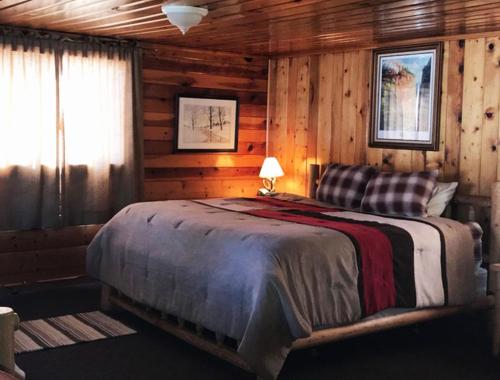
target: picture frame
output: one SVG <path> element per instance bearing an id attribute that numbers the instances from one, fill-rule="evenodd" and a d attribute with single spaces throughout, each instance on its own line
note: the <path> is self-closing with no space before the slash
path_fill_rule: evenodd
<path id="1" fill-rule="evenodd" d="M 401 47 L 377 49 L 373 51 L 371 121 L 369 139 L 369 146 L 379 148 L 439 151 L 439 127 L 443 46 L 441 42 L 433 43 Z"/>
<path id="2" fill-rule="evenodd" d="M 236 152 L 238 148 L 239 104 L 239 99 L 236 97 L 210 97 L 187 95 L 176 95 L 176 102 L 174 152 L 178 153 L 187 152 L 195 153 L 200 152 Z"/>

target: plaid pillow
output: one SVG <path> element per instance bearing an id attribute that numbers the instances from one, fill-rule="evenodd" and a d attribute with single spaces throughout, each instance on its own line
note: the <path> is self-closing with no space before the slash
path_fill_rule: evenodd
<path id="1" fill-rule="evenodd" d="M 328 202 L 338 206 L 353 209 L 359 208 L 366 186 L 372 175 L 376 173 L 376 169 L 369 166 L 332 164 L 327 167 L 327 168 L 320 181 L 316 194 L 316 199 L 320 201 Z"/>
<path id="2" fill-rule="evenodd" d="M 395 214 L 409 216 L 427 216 L 427 205 L 436 183 L 437 171 L 430 172 L 396 173 L 382 172 L 372 177 L 367 186 L 365 194 L 362 200 L 361 207 L 361 211 L 385 214 Z"/>

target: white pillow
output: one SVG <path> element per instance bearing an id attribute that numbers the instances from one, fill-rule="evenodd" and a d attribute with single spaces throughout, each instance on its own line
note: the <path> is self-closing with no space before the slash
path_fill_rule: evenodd
<path id="1" fill-rule="evenodd" d="M 427 212 L 428 216 L 438 216 L 442 215 L 442 214 L 453 197 L 459 182 L 453 182 L 447 183 L 437 182 L 430 200 L 427 205 Z"/>

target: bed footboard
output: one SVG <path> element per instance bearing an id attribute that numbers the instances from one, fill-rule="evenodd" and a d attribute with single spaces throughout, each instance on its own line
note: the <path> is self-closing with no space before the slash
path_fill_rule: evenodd
<path id="1" fill-rule="evenodd" d="M 108 308 L 106 310 L 117 308 L 125 310 L 137 316 L 143 320 L 180 339 L 196 347 L 239 367 L 248 372 L 252 372 L 250 368 L 236 351 L 238 342 L 221 334 L 210 331 L 199 325 L 193 324 L 177 317 L 151 308 L 140 304 L 127 297 L 111 287 L 107 285 L 103 284 L 101 294 L 101 306 Z"/>
<path id="2" fill-rule="evenodd" d="M 111 302 L 110 298 L 112 290 L 112 289 L 109 285 L 103 284 L 102 283 L 101 291 L 101 295 L 100 302 L 101 310 L 111 312 L 114 308 Z"/>
<path id="3" fill-rule="evenodd" d="M 126 310 L 166 332 L 192 345 L 243 369 L 248 372 L 252 372 L 250 368 L 237 352 L 238 342 L 221 334 L 210 331 L 202 326 L 187 322 L 173 315 L 167 314 L 140 304 L 125 296 L 115 289 L 103 284 L 101 296 L 101 304 L 108 310 L 116 308 Z M 467 305 L 429 308 L 417 310 L 397 315 L 384 317 L 378 319 L 358 322 L 350 325 L 315 331 L 310 337 L 296 340 L 292 346 L 292 350 L 300 350 L 330 343 L 354 337 L 404 326 L 463 313 L 492 309 L 495 301 L 494 295 L 479 298 L 475 303 Z M 493 351 L 497 355 L 500 347 L 500 307 L 495 308 Z M 500 305 L 500 285 L 499 291 L 495 294 L 497 305 Z M 495 268 L 500 278 L 500 264 Z"/>

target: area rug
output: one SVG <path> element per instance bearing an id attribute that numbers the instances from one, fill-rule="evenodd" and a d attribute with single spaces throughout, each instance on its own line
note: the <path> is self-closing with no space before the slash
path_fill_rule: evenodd
<path id="1" fill-rule="evenodd" d="M 83 313 L 20 322 L 20 328 L 15 333 L 15 353 L 30 352 L 49 348 L 53 348 L 81 343 L 134 334 L 136 331 L 128 327 L 122 323 L 98 311 Z"/>

